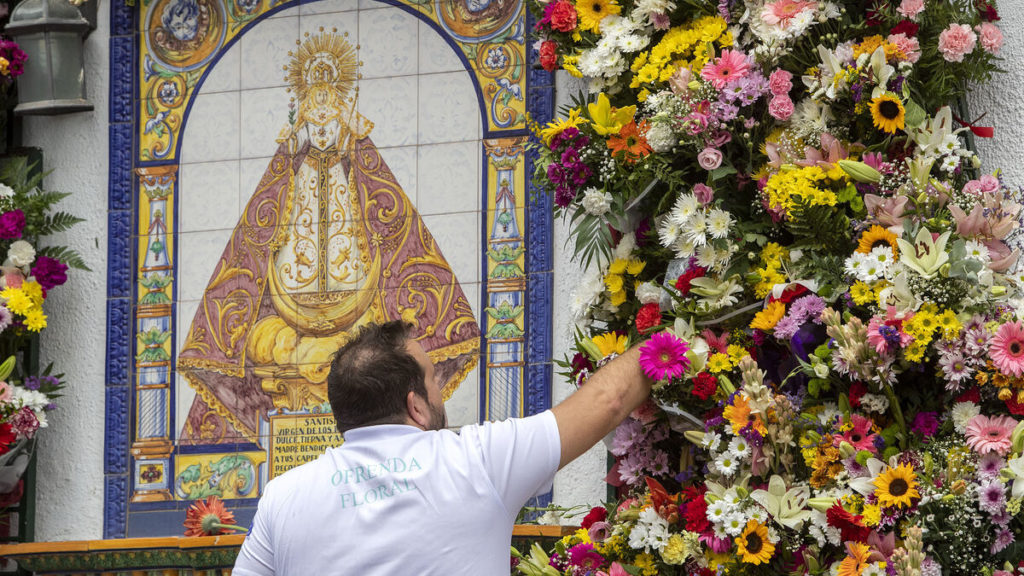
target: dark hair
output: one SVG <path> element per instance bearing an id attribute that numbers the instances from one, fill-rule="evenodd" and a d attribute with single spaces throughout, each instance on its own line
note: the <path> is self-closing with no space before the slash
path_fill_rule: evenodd
<path id="1" fill-rule="evenodd" d="M 359 334 L 336 352 L 327 379 L 327 392 L 338 430 L 342 433 L 354 428 L 377 424 L 401 423 L 405 421 L 407 395 L 411 391 L 427 399 L 424 370 L 406 349 L 411 325 L 396 320 L 382 324 L 370 324 L 361 328 Z"/>

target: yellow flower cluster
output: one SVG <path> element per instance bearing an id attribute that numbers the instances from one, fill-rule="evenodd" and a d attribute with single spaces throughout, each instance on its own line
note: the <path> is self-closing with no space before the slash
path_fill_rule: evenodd
<path id="1" fill-rule="evenodd" d="M 813 488 L 822 488 L 830 483 L 844 468 L 838 448 L 833 446 L 833 437 L 828 434 L 816 440 L 806 432 L 801 438 L 801 453 L 807 466 L 813 470 L 810 483 Z"/>
<path id="2" fill-rule="evenodd" d="M 884 50 L 887 62 L 896 62 L 906 60 L 907 57 L 898 46 L 879 35 L 875 35 L 866 38 L 860 43 L 853 45 L 853 51 L 855 59 L 859 58 L 862 55 L 872 55 L 881 46 Z"/>
<path id="3" fill-rule="evenodd" d="M 749 352 L 741 346 L 736 344 L 730 344 L 727 348 L 727 353 L 718 352 L 710 356 L 707 363 L 707 371 L 713 374 L 731 370 L 737 366 L 744 357 L 749 356 Z"/>
<path id="4" fill-rule="evenodd" d="M 613 306 L 618 306 L 624 303 L 627 299 L 625 279 L 627 274 L 634 277 L 640 274 L 646 266 L 645 262 L 637 259 L 627 260 L 620 258 L 612 261 L 604 278 L 604 282 L 611 299 L 610 301 Z"/>
<path id="5" fill-rule="evenodd" d="M 542 128 L 531 117 L 527 116 L 527 123 L 533 133 L 544 142 L 545 146 L 550 146 L 552 140 L 566 129 L 570 127 L 577 127 L 585 121 L 580 115 L 582 110 L 575 108 L 571 110 L 566 118 L 558 118 L 548 123 Z"/>
<path id="6" fill-rule="evenodd" d="M 645 552 L 638 555 L 635 560 L 636 567 L 640 569 L 643 576 L 657 576 L 658 572 L 658 569 L 655 563 L 653 555 Z"/>
<path id="7" fill-rule="evenodd" d="M 670 29 L 650 51 L 641 52 L 634 60 L 631 69 L 634 73 L 630 86 L 635 89 L 645 85 L 667 82 L 678 68 L 685 66 L 697 73 L 714 55 L 714 43 L 720 48 L 732 46 L 733 39 L 725 20 L 717 16 L 707 16 L 685 25 Z"/>
<path id="8" fill-rule="evenodd" d="M 672 534 L 661 553 L 662 558 L 667 564 L 674 565 L 680 565 L 687 561 L 690 557 L 696 556 L 700 553 L 701 549 L 699 538 L 699 534 L 685 530 L 680 534 Z"/>
<path id="9" fill-rule="evenodd" d="M 787 215 L 795 207 L 798 201 L 802 201 L 811 206 L 821 205 L 834 206 L 838 201 L 836 193 L 832 190 L 833 186 L 845 187 L 849 181 L 844 171 L 834 164 L 828 171 L 816 166 L 789 169 L 785 169 L 770 176 L 765 186 L 770 208 L 784 211 Z"/>
<path id="10" fill-rule="evenodd" d="M 614 534 L 603 542 L 594 544 L 594 549 L 600 554 L 605 557 L 621 557 L 626 551 L 626 542 L 621 534 Z"/>
<path id="11" fill-rule="evenodd" d="M 850 295 L 856 305 L 866 305 L 876 303 L 881 307 L 883 305 L 881 299 L 882 291 L 890 285 L 886 280 L 879 280 L 869 285 L 861 281 L 856 281 L 850 288 Z"/>
<path id="12" fill-rule="evenodd" d="M 917 311 L 911 319 L 903 324 L 903 330 L 915 338 L 905 350 L 905 356 L 907 360 L 914 362 L 921 362 L 928 347 L 937 332 L 947 339 L 953 338 L 960 332 L 962 325 L 954 312 L 948 309 L 941 312 L 934 303 L 926 303 Z"/>
<path id="13" fill-rule="evenodd" d="M 769 294 L 774 285 L 783 283 L 788 279 L 784 270 L 784 263 L 789 257 L 789 250 L 771 241 L 762 250 L 760 256 L 763 266 L 755 270 L 761 279 L 755 286 L 755 293 L 758 298 L 764 298 Z"/>
<path id="14" fill-rule="evenodd" d="M 34 332 L 38 332 L 47 326 L 47 318 L 41 307 L 44 300 L 42 288 L 36 281 L 25 281 L 20 288 L 6 288 L 0 293 L 0 297 L 6 301 L 7 308 L 13 313 L 24 317 L 24 323 L 27 329 Z"/>

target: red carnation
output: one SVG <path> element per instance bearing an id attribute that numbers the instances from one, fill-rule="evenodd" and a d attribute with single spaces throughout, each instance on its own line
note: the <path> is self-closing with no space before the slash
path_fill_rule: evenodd
<path id="1" fill-rule="evenodd" d="M 890 30 L 891 34 L 904 34 L 909 37 L 916 37 L 919 30 L 919 25 L 910 20 L 902 20 Z"/>
<path id="2" fill-rule="evenodd" d="M 965 402 L 972 402 L 977 404 L 980 403 L 980 392 L 978 387 L 972 387 L 966 391 L 956 398 L 956 403 Z"/>
<path id="3" fill-rule="evenodd" d="M 683 516 L 685 521 L 687 530 L 693 532 L 701 533 L 711 528 L 710 523 L 707 519 L 707 502 L 705 501 L 703 493 L 697 493 L 685 506 L 685 511 Z"/>
<path id="4" fill-rule="evenodd" d="M 652 302 L 642 306 L 636 316 L 636 325 L 637 329 L 641 334 L 645 334 L 655 327 L 661 324 L 662 321 L 660 308 L 658 303 Z"/>
<path id="5" fill-rule="evenodd" d="M 17 440 L 17 435 L 10 423 L 0 424 L 0 454 L 3 454 L 9 451 L 9 447 Z"/>
<path id="6" fill-rule="evenodd" d="M 593 507 L 590 511 L 584 518 L 581 523 L 581 527 L 588 530 L 596 522 L 605 521 L 607 517 L 607 510 L 603 507 Z"/>
<path id="7" fill-rule="evenodd" d="M 860 406 L 862 397 L 868 392 L 866 385 L 861 382 L 856 382 L 851 385 L 848 397 L 849 401 L 851 407 L 856 408 Z"/>
<path id="8" fill-rule="evenodd" d="M 542 67 L 549 72 L 553 72 L 557 66 L 557 44 L 553 41 L 546 40 L 541 43 L 539 51 L 539 60 Z"/>
<path id="9" fill-rule="evenodd" d="M 840 530 L 842 541 L 848 541 L 865 542 L 870 534 L 871 530 L 862 523 L 862 516 L 852 514 L 843 508 L 838 502 L 829 508 L 826 514 L 828 524 Z"/>
<path id="10" fill-rule="evenodd" d="M 977 0 L 976 6 L 982 19 L 989 22 L 997 21 L 1001 19 L 994 5 L 990 1 L 984 0 Z"/>
<path id="11" fill-rule="evenodd" d="M 705 372 L 701 372 L 693 380 L 694 385 L 692 393 L 702 400 L 706 400 L 712 396 L 717 390 L 717 378 L 709 373 Z"/>
<path id="12" fill-rule="evenodd" d="M 576 28 L 577 22 L 577 13 L 573 4 L 566 0 L 559 0 L 552 8 L 550 14 L 550 21 L 553 29 L 562 32 L 571 32 Z"/>
<path id="13" fill-rule="evenodd" d="M 1019 416 L 1024 415 L 1024 403 L 1018 402 L 1016 398 L 1016 394 L 1013 394 L 1010 399 L 1005 402 L 1007 408 L 1010 413 Z"/>
<path id="14" fill-rule="evenodd" d="M 681 275 L 677 279 L 675 283 L 675 288 L 684 296 L 688 294 L 691 289 L 691 281 L 696 278 L 704 277 L 706 273 L 706 269 L 699 266 L 695 266 L 688 269 Z"/>

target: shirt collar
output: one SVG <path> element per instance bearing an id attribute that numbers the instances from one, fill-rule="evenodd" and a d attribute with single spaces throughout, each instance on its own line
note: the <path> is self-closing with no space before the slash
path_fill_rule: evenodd
<path id="1" fill-rule="evenodd" d="M 422 429 L 411 425 L 401 424 L 384 424 L 378 425 L 367 426 L 351 429 L 344 433 L 343 437 L 346 443 L 365 441 L 370 441 L 388 438 L 389 439 L 424 432 Z"/>

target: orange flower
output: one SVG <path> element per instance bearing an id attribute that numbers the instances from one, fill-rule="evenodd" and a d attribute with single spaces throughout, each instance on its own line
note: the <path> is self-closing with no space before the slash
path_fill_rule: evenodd
<path id="1" fill-rule="evenodd" d="M 846 547 L 849 555 L 841 562 L 838 572 L 838 576 L 860 576 L 861 572 L 870 565 L 869 559 L 870 553 L 870 548 L 864 544 L 851 542 L 847 542 Z"/>
<path id="2" fill-rule="evenodd" d="M 638 125 L 634 119 L 628 124 L 623 126 L 619 132 L 610 136 L 608 140 L 608 144 L 613 156 L 618 156 L 621 152 L 623 161 L 633 163 L 650 154 L 652 150 L 645 137 L 648 129 L 648 121 L 643 121 Z"/>
<path id="3" fill-rule="evenodd" d="M 723 415 L 731 424 L 735 434 L 739 434 L 741 430 L 749 424 L 754 430 L 763 435 L 767 433 L 763 422 L 758 414 L 752 412 L 749 401 L 745 395 L 741 394 L 737 394 L 734 399 L 732 404 L 725 407 Z"/>
<path id="4" fill-rule="evenodd" d="M 227 510 L 223 502 L 217 496 L 211 496 L 204 500 L 196 500 L 187 512 L 184 524 L 186 537 L 218 535 L 227 533 L 233 530 L 246 531 L 240 527 L 234 526 L 235 520 L 233 513 Z"/>

